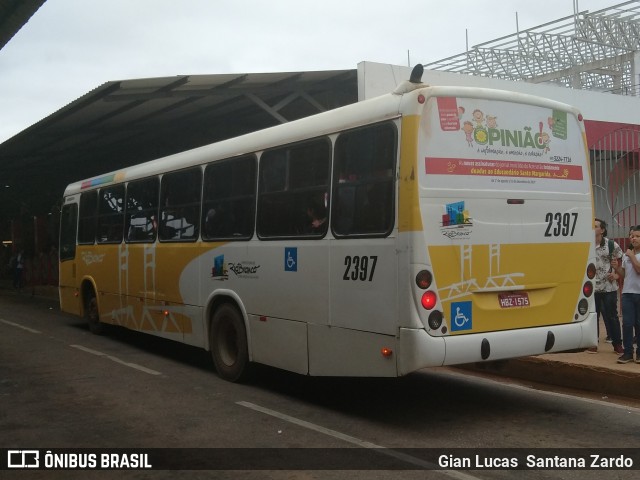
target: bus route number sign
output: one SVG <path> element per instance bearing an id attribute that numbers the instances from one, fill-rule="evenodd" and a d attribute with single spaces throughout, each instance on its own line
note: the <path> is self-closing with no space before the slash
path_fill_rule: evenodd
<path id="1" fill-rule="evenodd" d="M 528 293 L 524 292 L 512 292 L 508 293 L 504 293 L 498 294 L 499 303 L 501 308 L 526 307 L 530 306 L 529 298 Z"/>

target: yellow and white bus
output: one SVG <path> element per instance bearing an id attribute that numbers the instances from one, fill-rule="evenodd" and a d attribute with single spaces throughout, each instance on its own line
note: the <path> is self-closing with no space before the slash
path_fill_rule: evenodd
<path id="1" fill-rule="evenodd" d="M 113 324 L 210 350 L 220 377 L 234 381 L 241 379 L 253 361 L 310 376 L 401 376 L 425 367 L 486 361 L 591 347 L 596 344 L 596 317 L 593 299 L 594 253 L 591 183 L 582 115 L 572 107 L 551 100 L 510 92 L 475 88 L 427 86 L 414 77 L 392 93 L 293 122 L 151 161 L 69 185 L 65 191 L 61 219 L 60 258 L 60 300 L 62 310 L 86 317 L 92 331 L 99 333 L 104 324 Z"/>

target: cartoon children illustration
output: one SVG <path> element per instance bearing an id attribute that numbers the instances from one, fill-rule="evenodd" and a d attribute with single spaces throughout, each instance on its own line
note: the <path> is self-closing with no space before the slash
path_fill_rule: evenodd
<path id="1" fill-rule="evenodd" d="M 484 122 L 485 119 L 484 114 L 481 110 L 477 109 L 475 109 L 472 114 L 473 119 L 476 123 L 476 126 L 479 127 L 483 126 Z"/>
<path id="2" fill-rule="evenodd" d="M 469 147 L 473 147 L 473 133 L 474 129 L 473 125 L 471 121 L 465 121 L 463 125 L 462 129 L 465 133 L 466 139 L 467 142 Z"/>
<path id="3" fill-rule="evenodd" d="M 492 115 L 487 115 L 486 120 L 487 118 L 487 127 L 490 128 L 497 128 L 497 117 Z"/>
<path id="4" fill-rule="evenodd" d="M 543 153 L 546 153 L 550 151 L 549 145 L 550 143 L 550 137 L 548 133 L 544 132 L 540 134 L 539 140 L 540 144 L 544 146 Z"/>

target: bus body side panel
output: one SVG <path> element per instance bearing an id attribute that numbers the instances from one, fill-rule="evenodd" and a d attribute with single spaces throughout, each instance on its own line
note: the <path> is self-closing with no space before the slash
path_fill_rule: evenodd
<path id="1" fill-rule="evenodd" d="M 249 315 L 251 361 L 305 375 L 309 373 L 309 366 L 307 336 L 307 323 L 300 321 L 287 320 L 276 318 L 267 318 L 263 316 Z"/>
<path id="2" fill-rule="evenodd" d="M 344 328 L 310 324 L 308 327 L 309 331 L 309 374 L 315 376 L 354 376 L 377 377 L 397 377 L 397 340 L 396 336 L 367 332 Z M 384 357 L 381 353 L 384 347 L 395 353 L 389 357 Z"/>
<path id="3" fill-rule="evenodd" d="M 247 242 L 210 243 L 208 248 L 182 272 L 180 284 L 184 297 L 191 277 L 200 277 L 199 294 L 203 307 L 203 338 L 208 349 L 209 321 L 213 313 L 210 304 L 220 300 L 234 302 L 246 315 L 245 321 L 249 345 L 249 354 L 252 361 L 304 374 L 308 373 L 307 324 L 327 325 L 329 321 L 329 239 L 303 241 L 299 239 L 260 241 L 255 239 Z"/>
<path id="4" fill-rule="evenodd" d="M 180 274 L 191 257 L 196 256 L 200 248 L 195 244 L 166 246 L 162 244 L 120 244 L 79 245 L 76 259 L 78 284 L 76 288 L 81 289 L 81 279 L 90 279 L 95 285 L 101 322 L 115 325 L 198 346 L 204 346 L 201 331 L 202 308 L 197 304 L 197 275 L 190 281 L 184 291 L 194 293 L 183 296 L 178 286 Z"/>
<path id="5" fill-rule="evenodd" d="M 331 326 L 392 335 L 397 335 L 398 299 L 397 285 L 398 263 L 396 247 L 396 234 L 382 239 L 363 239 L 333 240 L 331 250 Z"/>
<path id="6" fill-rule="evenodd" d="M 81 300 L 77 293 L 78 289 L 74 286 L 68 285 L 59 285 L 59 293 L 60 307 L 61 311 L 79 316 L 83 315 L 83 308 Z M 71 273 L 60 272 L 60 275 L 64 275 L 64 278 L 71 278 Z"/>
<path id="7" fill-rule="evenodd" d="M 62 311 L 80 316 L 83 315 L 83 310 L 82 299 L 78 293 L 79 291 L 77 277 L 77 258 L 61 262 L 59 266 L 59 291 L 60 307 Z"/>

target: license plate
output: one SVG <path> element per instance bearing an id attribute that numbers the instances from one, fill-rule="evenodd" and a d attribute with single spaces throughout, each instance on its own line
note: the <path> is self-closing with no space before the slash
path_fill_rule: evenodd
<path id="1" fill-rule="evenodd" d="M 498 298 L 501 308 L 526 307 L 530 305 L 528 293 L 524 292 L 512 292 L 506 293 L 498 294 Z"/>

